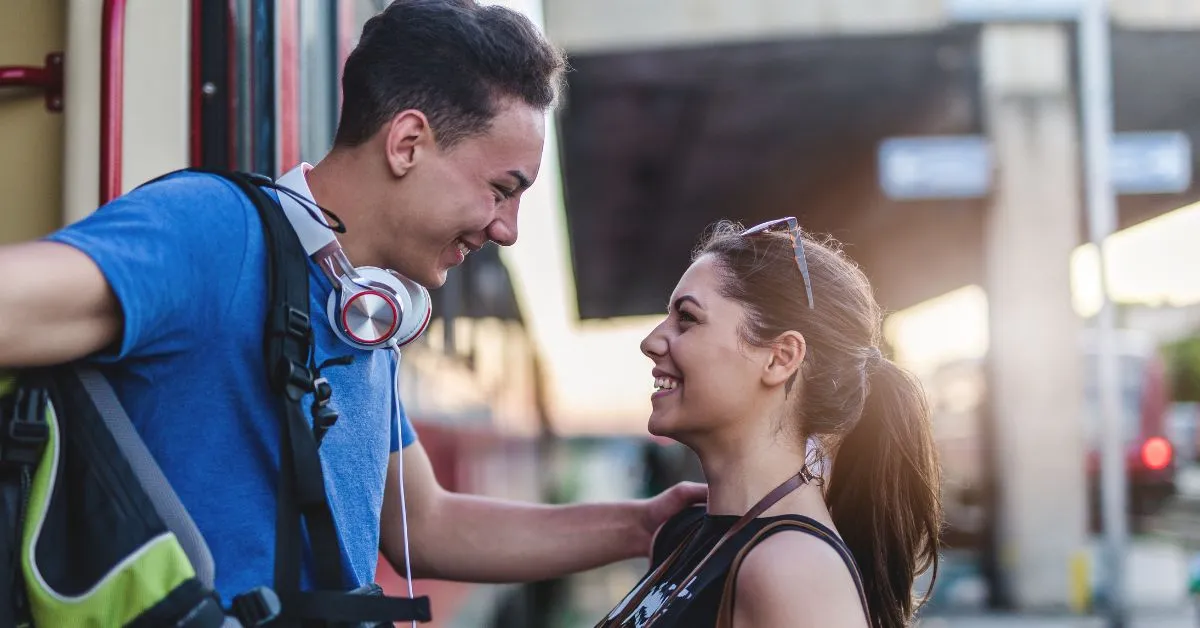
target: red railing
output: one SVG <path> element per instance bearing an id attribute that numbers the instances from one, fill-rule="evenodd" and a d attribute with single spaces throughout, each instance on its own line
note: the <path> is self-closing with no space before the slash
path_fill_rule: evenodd
<path id="1" fill-rule="evenodd" d="M 100 203 L 104 204 L 118 196 L 121 189 L 122 159 L 123 70 L 126 0 L 104 0 L 102 17 L 100 131 Z"/>
<path id="2" fill-rule="evenodd" d="M 192 0 L 191 7 L 191 36 L 190 65 L 191 69 L 189 131 L 189 164 L 194 167 L 202 166 L 203 146 L 203 88 L 204 78 L 202 74 L 202 38 L 204 34 L 203 23 L 202 0 Z"/>
<path id="3" fill-rule="evenodd" d="M 61 53 L 53 53 L 46 55 L 44 67 L 22 66 L 6 66 L 0 67 L 0 88 L 8 87 L 27 88 L 39 88 L 43 90 L 47 110 L 58 112 L 62 110 L 63 80 L 63 57 Z"/>

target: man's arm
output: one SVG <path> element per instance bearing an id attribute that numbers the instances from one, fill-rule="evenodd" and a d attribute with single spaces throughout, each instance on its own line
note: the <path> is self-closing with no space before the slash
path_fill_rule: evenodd
<path id="1" fill-rule="evenodd" d="M 615 503 L 556 506 L 526 503 L 451 493 L 439 486 L 425 451 L 419 441 L 405 448 L 403 455 L 413 577 L 478 582 L 518 582 L 542 580 L 597 567 L 626 558 L 647 555 L 654 532 L 670 516 L 687 505 L 707 496 L 703 485 L 683 484 L 653 499 Z M 403 574 L 404 558 L 397 467 L 400 454 L 391 454 L 382 516 L 381 551 L 397 572 Z"/>
<path id="2" fill-rule="evenodd" d="M 49 365 L 77 359 L 109 346 L 117 340 L 120 333 L 121 317 L 118 302 L 99 268 L 86 254 L 66 244 L 39 241 L 0 247 L 0 368 Z"/>

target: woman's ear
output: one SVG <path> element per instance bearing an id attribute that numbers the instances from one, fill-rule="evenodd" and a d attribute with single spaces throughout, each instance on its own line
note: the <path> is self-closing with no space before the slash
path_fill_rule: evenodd
<path id="1" fill-rule="evenodd" d="M 806 354 L 807 345 L 803 335 L 795 331 L 786 331 L 778 337 L 772 347 L 769 356 L 769 361 L 764 372 L 764 383 L 770 386 L 783 385 L 800 369 Z"/>

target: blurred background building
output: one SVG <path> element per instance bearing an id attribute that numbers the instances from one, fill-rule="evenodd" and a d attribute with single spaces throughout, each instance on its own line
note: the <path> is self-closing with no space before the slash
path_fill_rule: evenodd
<path id="1" fill-rule="evenodd" d="M 865 269 L 890 316 L 885 327 L 892 356 L 920 375 L 931 398 L 946 481 L 947 561 L 928 613 L 955 622 L 982 611 L 1085 614 L 1104 598 L 1098 550 L 1098 426 L 1092 328 L 1099 298 L 1097 251 L 1085 241 L 1076 31 L 1069 23 L 956 23 L 944 0 L 606 0 L 504 0 L 532 17 L 571 57 L 567 91 L 553 116 L 541 177 L 523 201 L 520 244 L 476 253 L 435 296 L 435 324 L 404 360 L 405 401 L 444 485 L 451 489 L 545 501 L 578 501 L 646 495 L 698 472 L 688 451 L 645 434 L 652 377 L 637 344 L 656 322 L 701 230 L 721 217 L 749 223 L 794 214 L 809 231 L 833 234 Z M 0 0 L 0 243 L 38 237 L 162 172 L 192 165 L 281 173 L 301 160 L 316 161 L 331 144 L 339 101 L 338 72 L 364 21 L 383 6 L 382 0 Z M 1175 618 L 1187 605 L 1188 559 L 1200 545 L 1200 429 L 1200 205 L 1189 146 L 1200 140 L 1200 47 L 1200 4 L 1191 0 L 1111 0 L 1115 129 L 1119 134 L 1168 133 L 1163 144 L 1115 152 L 1120 226 L 1104 262 L 1119 310 L 1121 386 L 1133 531 L 1126 583 L 1135 608 Z M 438 626 L 589 626 L 635 581 L 645 564 L 634 561 L 557 582 L 512 587 L 419 582 L 433 597 Z M 893 154 L 881 149 L 896 138 L 968 138 L 960 152 Z M 1184 182 L 1167 191 L 1138 185 L 1147 179 Z M 381 566 L 380 580 L 398 587 L 395 574 Z M 895 186 L 925 187 L 927 194 L 906 194 Z"/>

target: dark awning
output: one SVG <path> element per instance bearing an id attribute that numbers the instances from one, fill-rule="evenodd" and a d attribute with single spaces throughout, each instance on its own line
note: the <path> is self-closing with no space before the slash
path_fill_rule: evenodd
<path id="1" fill-rule="evenodd" d="M 923 34 L 802 39 L 572 56 L 568 90 L 560 120 L 567 217 L 581 317 L 593 318 L 660 313 L 702 229 L 721 217 L 749 223 L 794 214 L 809 230 L 831 233 L 851 245 L 849 251 L 866 269 L 886 307 L 898 309 L 982 278 L 981 246 L 984 202 L 895 203 L 884 199 L 876 181 L 876 148 L 884 138 L 902 135 L 975 134 L 983 132 L 977 28 L 961 27 Z M 1200 33 L 1116 33 L 1117 130 L 1188 129 L 1200 147 L 1200 75 L 1189 67 L 1200 54 Z M 1184 198 L 1141 197 L 1123 201 L 1124 223 L 1183 205 Z"/>

